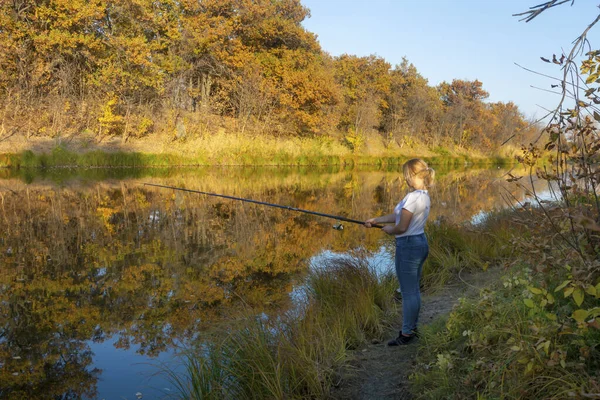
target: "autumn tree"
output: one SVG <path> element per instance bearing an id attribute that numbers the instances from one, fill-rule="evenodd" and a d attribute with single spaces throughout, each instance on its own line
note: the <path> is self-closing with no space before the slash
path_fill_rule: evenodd
<path id="1" fill-rule="evenodd" d="M 483 131 L 480 122 L 485 115 L 485 107 L 482 101 L 489 97 L 489 93 L 482 88 L 482 84 L 479 80 L 471 81 L 467 81 L 455 79 L 450 83 L 444 82 L 439 85 L 438 89 L 445 108 L 446 117 L 454 124 L 454 130 L 453 138 L 455 143 L 460 146 L 467 146 L 472 143 L 478 143 L 482 138 Z"/>
<path id="2" fill-rule="evenodd" d="M 351 141 L 351 145 L 355 148 L 360 144 L 365 133 L 376 130 L 380 124 L 381 112 L 389 107 L 384 96 L 390 92 L 390 64 L 382 58 L 373 55 L 366 57 L 359 57 L 345 54 L 335 58 L 335 72 L 336 80 L 342 89 L 343 101 L 340 105 L 338 128 L 347 135 L 347 139 Z"/>
<path id="3" fill-rule="evenodd" d="M 123 140 L 152 134 L 156 131 L 168 132 L 173 139 L 213 132 L 222 126 L 249 134 L 305 135 L 340 135 L 357 152 L 368 135 L 380 133 L 387 145 L 404 143 L 416 137 L 432 146 L 445 143 L 489 149 L 496 138 L 482 136 L 494 119 L 484 104 L 487 95 L 480 82 L 456 81 L 441 84 L 438 93 L 407 59 L 393 69 L 382 57 L 345 55 L 333 57 L 322 51 L 315 35 L 304 28 L 302 23 L 311 14 L 298 0 L 122 0 L 46 0 L 33 2 L 16 0 L 0 2 L 0 126 L 20 129 L 28 135 L 57 135 L 94 132 L 100 137 L 122 135 Z"/>
<path id="4" fill-rule="evenodd" d="M 492 116 L 492 127 L 487 133 L 488 139 L 491 147 L 496 147 L 508 140 L 514 135 L 518 135 L 526 140 L 527 138 L 522 136 L 525 134 L 529 124 L 526 122 L 524 117 L 516 105 L 512 102 L 505 103 L 501 102 L 498 102 L 489 104 L 489 111 Z"/>
<path id="5" fill-rule="evenodd" d="M 256 2 L 246 2 L 246 7 L 241 15 L 240 34 L 243 43 L 252 51 L 262 70 L 264 81 L 263 86 L 265 91 L 271 94 L 274 114 L 284 116 L 278 120 L 292 130 L 301 133 L 322 133 L 330 124 L 328 117 L 329 108 L 336 103 L 337 97 L 333 75 L 328 68 L 327 56 L 322 52 L 314 34 L 307 31 L 301 24 L 310 12 L 297 0 L 272 1 L 264 0 Z"/>
<path id="6" fill-rule="evenodd" d="M 386 108 L 384 108 L 380 128 L 386 136 L 393 138 L 402 147 L 405 143 L 405 137 L 421 138 L 430 141 L 435 139 L 434 127 L 440 117 L 441 105 L 439 96 L 435 88 L 428 85 L 428 81 L 419 73 L 413 64 L 409 64 L 408 60 L 404 58 L 401 64 L 396 66 L 390 73 L 391 85 L 389 93 L 385 96 Z"/>

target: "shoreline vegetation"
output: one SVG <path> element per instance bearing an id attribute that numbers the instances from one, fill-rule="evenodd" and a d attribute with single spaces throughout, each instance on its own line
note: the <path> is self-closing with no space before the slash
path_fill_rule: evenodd
<path id="1" fill-rule="evenodd" d="M 410 381 L 420 398 L 499 399 L 600 399 L 600 199 L 598 195 L 600 51 L 592 49 L 585 35 L 600 19 L 596 18 L 573 44 L 570 55 L 541 59 L 560 68 L 562 100 L 573 98 L 572 107 L 561 101 L 544 128 L 526 118 L 513 102 L 491 102 L 482 82 L 456 79 L 433 86 L 406 57 L 396 66 L 377 56 L 329 55 L 302 23 L 311 13 L 299 0 L 210 0 L 197 2 L 121 2 L 102 0 L 91 2 L 0 2 L 0 86 L 0 166 L 29 178 L 40 169 L 59 167 L 148 167 L 241 165 L 245 166 L 398 165 L 418 155 L 433 165 L 523 165 L 528 172 L 518 177 L 509 172 L 507 180 L 531 195 L 531 202 L 491 215 L 479 225 L 430 224 L 431 254 L 424 268 L 425 291 L 440 288 L 461 271 L 503 267 L 507 275 L 477 298 L 462 300 L 446 318 L 424 327 Z M 199 342 L 184 358 L 184 374 L 164 368 L 182 399 L 284 399 L 329 398 L 341 368 L 364 343 L 382 340 L 397 316 L 394 274 L 377 274 L 360 255 L 332 261 L 313 269 L 304 286 L 305 297 L 300 309 L 273 319 L 252 315 L 210 341 Z M 519 180 L 527 175 L 547 182 L 562 200 L 553 202 L 540 198 Z M 549 1 L 524 12 L 528 22 L 545 10 L 566 2 Z"/>
<path id="2" fill-rule="evenodd" d="M 416 364 L 411 374 L 412 390 L 426 400 L 445 398 L 449 392 L 457 399 L 477 398 L 482 399 L 510 398 L 535 399 L 598 398 L 600 391 L 600 326 L 598 322 L 600 291 L 599 261 L 595 253 L 598 249 L 598 235 L 587 233 L 587 238 L 580 241 L 581 249 L 570 248 L 547 233 L 555 229 L 551 220 L 543 218 L 546 211 L 540 207 L 510 211 L 504 218 L 518 229 L 505 245 L 511 248 L 510 257 L 494 260 L 505 271 L 503 276 L 476 296 L 461 299 L 453 311 L 423 329 Z M 575 227 L 575 233 L 586 237 L 585 228 Z M 556 219 L 559 204 L 555 204 L 552 214 Z"/>
<path id="3" fill-rule="evenodd" d="M 227 165 L 248 166 L 314 166 L 337 165 L 400 165 L 408 159 L 417 156 L 436 166 L 488 165 L 503 166 L 515 164 L 516 149 L 507 148 L 494 155 L 464 149 L 456 150 L 440 147 L 429 149 L 425 146 L 416 144 L 402 148 L 395 146 L 387 148 L 376 138 L 369 142 L 368 148 L 360 152 L 354 152 L 334 139 L 312 138 L 276 138 L 264 136 L 255 137 L 223 134 L 206 138 L 184 141 L 154 141 L 146 140 L 125 148 L 114 142 L 107 142 L 104 146 L 87 142 L 64 143 L 54 140 L 17 141 L 0 147 L 0 169 L 70 167 L 74 168 L 119 167 L 142 167 L 223 166 Z"/>

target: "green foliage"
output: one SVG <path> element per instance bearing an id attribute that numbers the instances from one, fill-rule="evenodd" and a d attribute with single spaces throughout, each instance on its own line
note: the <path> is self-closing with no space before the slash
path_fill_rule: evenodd
<path id="1" fill-rule="evenodd" d="M 600 338 L 600 326 L 590 315 L 590 322 L 580 321 L 571 312 L 579 307 L 569 299 L 555 295 L 555 290 L 547 290 L 538 286 L 539 279 L 528 269 L 524 268 L 503 277 L 502 284 L 481 292 L 478 298 L 470 300 L 463 299 L 446 320 L 425 328 L 419 349 L 420 364 L 412 377 L 415 392 L 421 393 L 427 399 L 445 398 L 446 393 L 453 393 L 453 398 L 488 398 L 559 399 L 588 394 L 597 393 L 600 382 L 598 374 L 600 352 L 596 346 Z"/>

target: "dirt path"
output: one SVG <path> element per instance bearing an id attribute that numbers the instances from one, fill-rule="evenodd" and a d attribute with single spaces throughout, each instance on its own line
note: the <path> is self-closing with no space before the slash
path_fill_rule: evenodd
<path id="1" fill-rule="evenodd" d="M 356 357 L 348 367 L 342 373 L 340 385 L 332 390 L 332 398 L 342 400 L 376 400 L 395 399 L 404 400 L 415 398 L 409 391 L 409 383 L 408 378 L 412 371 L 418 347 L 417 343 L 405 346 L 387 347 L 387 340 L 396 337 L 400 326 L 401 316 L 399 316 L 397 324 L 383 343 L 368 345 L 356 351 Z M 450 312 L 460 297 L 477 294 L 479 289 L 489 285 L 499 277 L 501 271 L 492 271 L 463 274 L 434 294 L 423 296 L 420 318 L 421 323 L 426 325 L 436 318 Z"/>

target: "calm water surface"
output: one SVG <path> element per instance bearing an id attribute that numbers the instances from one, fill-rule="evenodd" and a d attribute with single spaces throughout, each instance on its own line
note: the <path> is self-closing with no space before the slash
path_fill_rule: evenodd
<path id="1" fill-rule="evenodd" d="M 217 327 L 228 327 L 250 313 L 274 315 L 293 307 L 295 289 L 300 285 L 310 263 L 327 254 L 341 254 L 358 248 L 365 249 L 385 267 L 392 259 L 380 249 L 387 239 L 377 229 L 368 230 L 357 224 L 344 224 L 344 231 L 331 230 L 334 220 L 246 203 L 144 186 L 145 182 L 226 194 L 363 220 L 374 215 L 389 213 L 406 192 L 398 166 L 385 170 L 358 168 L 218 168 L 194 169 L 127 169 L 24 171 L 20 172 L 0 171 L 0 399 L 136 399 L 139 392 L 146 399 L 161 398 L 173 388 L 163 376 L 156 374 L 160 365 L 176 365 L 175 354 Z M 502 179 L 504 169 L 437 169 L 437 188 L 431 191 L 433 205 L 430 218 L 464 223 L 490 210 L 507 206 L 507 199 L 524 198 L 524 193 Z"/>

